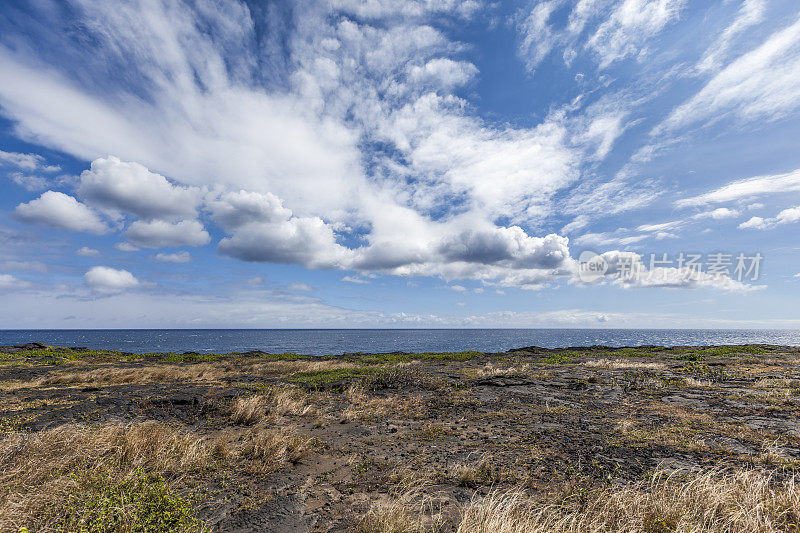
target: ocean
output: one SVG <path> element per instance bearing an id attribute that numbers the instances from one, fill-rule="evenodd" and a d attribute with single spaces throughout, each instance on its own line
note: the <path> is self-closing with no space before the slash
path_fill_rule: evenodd
<path id="1" fill-rule="evenodd" d="M 727 330 L 653 329 L 196 329 L 157 330 L 132 329 L 128 330 L 0 330 L 0 346 L 36 342 L 60 346 L 82 346 L 136 353 L 155 352 L 176 352 L 223 353 L 254 350 L 276 353 L 292 352 L 301 354 L 320 355 L 359 352 L 437 352 L 470 350 L 497 352 L 525 346 L 562 347 L 595 345 L 624 346 L 653 345 L 708 345 L 761 343 L 800 346 L 800 330 Z"/>

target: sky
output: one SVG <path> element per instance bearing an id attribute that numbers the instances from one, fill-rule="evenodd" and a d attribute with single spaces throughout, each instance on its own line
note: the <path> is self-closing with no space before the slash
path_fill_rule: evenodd
<path id="1" fill-rule="evenodd" d="M 800 8 L 795 0 L 545 0 L 483 3 L 475 0 L 352 0 L 306 1 L 172 0 L 8 0 L 0 18 L 0 328 L 251 328 L 354 327 L 799 328 L 800 313 Z"/>

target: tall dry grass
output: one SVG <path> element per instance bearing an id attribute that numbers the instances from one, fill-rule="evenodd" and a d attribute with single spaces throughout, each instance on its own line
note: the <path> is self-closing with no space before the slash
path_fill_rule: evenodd
<path id="1" fill-rule="evenodd" d="M 10 434 L 0 439 L 0 531 L 15 531 L 23 525 L 33 531 L 57 530 L 66 512 L 63 506 L 73 496 L 86 490 L 83 485 L 86 479 L 101 476 L 115 482 L 133 478 L 140 472 L 162 475 L 170 486 L 181 486 L 188 478 L 201 479 L 206 475 L 233 468 L 254 473 L 268 473 L 287 462 L 297 462 L 309 449 L 310 441 L 288 428 L 269 430 L 258 426 L 239 431 L 230 429 L 210 435 L 203 435 L 183 427 L 152 421 L 131 424 L 111 423 L 94 426 L 71 424 L 31 434 Z"/>
<path id="2" fill-rule="evenodd" d="M 393 416 L 402 416 L 406 418 L 421 418 L 425 413 L 426 409 L 422 399 L 397 395 L 385 397 L 376 396 L 368 392 L 363 385 L 356 383 L 348 387 L 343 396 L 349 403 L 342 411 L 339 417 L 340 422 L 345 423 L 353 421 L 367 421 L 383 419 Z"/>
<path id="3" fill-rule="evenodd" d="M 776 481 L 770 475 L 756 471 L 740 471 L 729 473 L 711 471 L 686 477 L 660 472 L 647 484 L 629 486 L 597 492 L 584 502 L 571 500 L 559 505 L 534 500 L 519 492 L 494 492 L 483 498 L 475 499 L 464 511 L 456 533 L 650 533 L 673 532 L 698 533 L 707 532 L 744 533 L 797 532 L 800 522 L 800 492 L 794 480 Z"/>
<path id="4" fill-rule="evenodd" d="M 436 533 L 444 531 L 444 518 L 442 512 L 442 500 L 424 494 L 417 489 L 413 489 L 399 494 L 394 500 L 374 503 L 354 528 L 354 533 Z"/>
<path id="5" fill-rule="evenodd" d="M 231 402 L 230 415 L 233 422 L 237 424 L 256 424 L 271 415 L 276 416 L 312 416 L 316 414 L 314 407 L 309 403 L 309 399 L 303 391 L 293 388 L 279 387 L 275 386 L 268 389 L 259 394 L 251 396 L 236 398 Z"/>
<path id="6" fill-rule="evenodd" d="M 656 370 L 666 368 L 666 365 L 662 363 L 652 362 L 645 362 L 622 359 L 617 359 L 613 360 L 605 358 L 585 361 L 583 365 L 590 367 L 608 369 L 643 369 Z"/>
<path id="7" fill-rule="evenodd" d="M 47 387 L 57 385 L 66 385 L 89 384 L 97 385 L 142 384 L 157 382 L 182 381 L 200 381 L 205 382 L 216 381 L 225 375 L 225 371 L 208 363 L 203 363 L 185 366 L 166 364 L 133 368 L 102 368 L 86 371 L 55 372 L 45 376 L 31 380 L 5 382 L 1 387 L 6 390 L 17 390 L 23 388 Z"/>

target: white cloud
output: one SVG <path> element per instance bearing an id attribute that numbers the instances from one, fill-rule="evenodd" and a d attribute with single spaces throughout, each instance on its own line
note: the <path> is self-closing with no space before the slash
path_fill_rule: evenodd
<path id="1" fill-rule="evenodd" d="M 475 65 L 449 56 L 463 48 L 426 22 L 427 15 L 466 17 L 463 2 L 420 3 L 411 9 L 382 5 L 369 13 L 394 13 L 391 19 L 375 24 L 332 15 L 338 10 L 364 12 L 364 6 L 313 4 L 294 22 L 288 49 L 290 69 L 283 73 L 290 87 L 265 86 L 256 51 L 252 53 L 253 21 L 241 5 L 222 2 L 204 11 L 156 0 L 148 5 L 148 18 L 131 6 L 84 5 L 80 13 L 92 38 L 91 88 L 55 60 L 0 46 L 0 73 L 12 82 L 0 86 L 0 102 L 23 136 L 95 163 L 81 178 L 80 194 L 88 201 L 151 219 L 185 218 L 196 206 L 187 190 L 207 187 L 207 207 L 212 219 L 230 234 L 219 243 L 220 252 L 245 260 L 293 263 L 309 267 L 371 269 L 414 275 L 506 276 L 513 269 L 541 268 L 538 253 L 568 254 L 566 241 L 551 251 L 552 236 L 537 237 L 519 229 L 548 215 L 552 196 L 576 179 L 578 154 L 569 145 L 569 129 L 554 118 L 529 128 L 499 127 L 470 115 L 466 101 L 450 93 L 477 75 Z M 167 224 L 136 220 L 124 235 L 134 245 L 145 247 L 204 243 L 209 238 L 197 221 Z M 130 77 L 149 80 L 136 94 L 94 65 L 115 64 L 123 54 Z M 457 236 L 472 239 L 479 235 L 491 264 L 484 269 L 474 255 L 458 252 Z M 384 143 L 396 155 L 376 157 L 367 175 L 361 144 Z M 49 38 L 73 50 L 84 46 L 57 32 Z M 350 248 L 341 244 L 350 230 L 367 244 Z M 486 222 L 511 213 L 512 222 L 505 227 Z M 451 209 L 470 216 L 436 219 Z M 460 265 L 446 265 L 447 258 L 461 254 Z M 489 245 L 493 238 L 499 256 L 493 259 Z M 612 138 L 603 133 L 600 145 L 609 146 Z M 453 206 L 452 198 L 464 198 L 464 206 Z M 204 26 L 215 24 L 213 39 Z"/>
<path id="2" fill-rule="evenodd" d="M 120 251 L 128 253 L 132 252 L 136 252 L 140 250 L 140 248 L 131 244 L 127 242 L 119 242 L 114 245 L 114 248 Z"/>
<path id="3" fill-rule="evenodd" d="M 470 63 L 463 61 L 455 61 L 445 58 L 435 58 L 422 65 L 415 65 L 410 67 L 408 74 L 411 80 L 416 83 L 433 86 L 434 88 L 451 89 L 465 84 L 471 80 L 477 73 L 478 69 Z"/>
<path id="4" fill-rule="evenodd" d="M 729 53 L 733 42 L 735 38 L 744 33 L 749 28 L 756 25 L 764 20 L 766 4 L 766 0 L 744 0 L 738 13 L 737 16 L 730 26 L 726 27 L 720 35 L 704 54 L 697 66 L 698 70 L 702 72 L 718 69 L 723 61 Z"/>
<path id="5" fill-rule="evenodd" d="M 226 229 L 231 230 L 251 222 L 276 222 L 288 219 L 292 215 L 291 211 L 283 207 L 281 200 L 275 194 L 251 192 L 241 190 L 237 192 L 228 192 L 208 201 L 207 206 L 212 214 L 212 219 Z"/>
<path id="6" fill-rule="evenodd" d="M 223 253 L 246 261 L 297 264 L 313 268 L 344 268 L 352 254 L 350 250 L 338 244 L 332 228 L 321 219 L 316 217 L 295 217 L 287 220 L 276 222 L 249 222 L 236 229 L 232 236 L 222 239 L 219 244 L 219 250 Z"/>
<path id="7" fill-rule="evenodd" d="M 351 276 L 347 275 L 349 276 L 345 276 L 340 280 L 342 281 L 357 284 L 369 284 L 372 283 L 368 280 L 363 279 L 355 276 Z"/>
<path id="8" fill-rule="evenodd" d="M 637 231 L 650 232 L 657 232 L 669 230 L 674 230 L 680 228 L 685 222 L 681 220 L 671 221 L 662 223 L 641 225 L 636 228 Z"/>
<path id="9" fill-rule="evenodd" d="M 795 170 L 786 174 L 767 175 L 748 178 L 735 181 L 710 192 L 676 201 L 674 206 L 681 207 L 701 206 L 707 204 L 720 203 L 743 200 L 774 193 L 800 191 L 800 170 Z"/>
<path id="10" fill-rule="evenodd" d="M 755 229 L 764 230 L 772 228 L 779 225 L 794 223 L 800 221 L 800 206 L 788 208 L 781 211 L 774 218 L 764 218 L 755 216 L 737 226 L 741 229 Z"/>
<path id="11" fill-rule="evenodd" d="M 649 238 L 649 235 L 634 235 L 629 233 L 624 227 L 613 232 L 585 233 L 574 240 L 575 244 L 586 246 L 596 246 L 619 245 L 627 246 L 635 244 Z M 639 231 L 647 231 L 653 226 L 644 226 L 636 229 Z"/>
<path id="12" fill-rule="evenodd" d="M 126 239 L 136 246 L 144 248 L 153 248 L 187 246 L 198 246 L 210 243 L 210 236 L 201 223 L 195 220 L 184 220 L 174 223 L 161 220 L 137 221 L 131 224 L 125 232 Z"/>
<path id="13" fill-rule="evenodd" d="M 564 231 L 585 227 L 591 214 L 611 214 L 647 204 L 663 190 L 655 180 L 631 186 L 622 179 L 599 185 L 582 166 L 599 164 L 634 120 L 628 95 L 587 104 L 579 100 L 524 127 L 482 117 L 455 90 L 477 77 L 477 67 L 460 57 L 466 46 L 451 40 L 430 20 L 465 16 L 474 9 L 455 1 L 427 2 L 311 3 L 304 8 L 277 51 L 254 46 L 254 23 L 245 5 L 222 0 L 195 10 L 194 5 L 154 0 L 145 7 L 87 2 L 78 12 L 87 40 L 77 41 L 57 27 L 49 37 L 55 57 L 39 56 L 32 50 L 0 45 L 0 93 L 4 114 L 18 123 L 19 136 L 93 162 L 82 175 L 78 194 L 88 203 L 141 216 L 124 231 L 125 247 L 198 246 L 211 240 L 196 214 L 201 207 L 226 234 L 219 244 L 219 252 L 247 261 L 263 261 L 407 276 L 423 275 L 538 288 L 565 276 L 569 261 L 569 240 L 543 230 L 550 215 L 579 215 Z M 598 52 L 602 65 L 643 52 L 649 39 L 678 18 L 683 2 L 672 0 L 580 0 L 570 14 L 566 35 L 552 33 L 552 46 L 573 45 L 581 35 L 590 39 L 588 50 Z M 528 29 L 546 36 L 559 2 L 539 2 Z M 93 54 L 77 74 L 58 58 L 61 46 L 76 54 Z M 649 236 L 621 235 L 596 236 L 594 243 L 634 243 Z M 125 85 L 105 69 L 122 61 L 128 74 Z M 286 58 L 265 69 L 263 61 L 271 52 Z M 588 31 L 587 20 L 602 16 L 597 32 Z M 580 194 L 563 194 L 572 186 L 581 186 Z"/>
<path id="14" fill-rule="evenodd" d="M 9 290 L 25 288 L 29 287 L 30 283 L 21 280 L 11 275 L 7 274 L 0 274 L 0 290 Z"/>
<path id="15" fill-rule="evenodd" d="M 537 3 L 528 15 L 518 25 L 517 30 L 520 34 L 522 39 L 518 46 L 518 53 L 530 70 L 534 70 L 554 48 L 562 42 L 563 37 L 552 29 L 550 22 L 550 17 L 561 2 L 556 0 L 550 0 Z"/>
<path id="16" fill-rule="evenodd" d="M 667 25 L 676 21 L 686 3 L 685 0 L 621 0 L 615 7 L 608 18 L 598 28 L 587 44 L 596 51 L 600 59 L 600 68 L 608 67 L 613 62 L 641 52 L 646 41 L 652 36 L 661 32 Z"/>
<path id="17" fill-rule="evenodd" d="M 9 175 L 11 181 L 29 191 L 38 191 L 46 189 L 49 185 L 49 181 L 41 176 L 26 174 L 19 172 L 14 172 Z"/>
<path id="18" fill-rule="evenodd" d="M 102 293 L 115 293 L 138 286 L 140 283 L 129 271 L 121 269 L 119 270 L 104 266 L 95 266 L 85 273 L 84 278 L 87 286 L 96 291 Z"/>
<path id="19" fill-rule="evenodd" d="M 126 211 L 147 219 L 165 219 L 191 217 L 195 215 L 197 206 L 201 199 L 201 191 L 196 188 L 181 187 L 171 184 L 165 177 L 150 171 L 139 163 L 124 162 L 113 156 L 95 159 L 91 164 L 90 169 L 83 172 L 78 190 L 79 197 L 88 203 L 109 209 Z"/>
<path id="20" fill-rule="evenodd" d="M 185 251 L 174 253 L 159 253 L 154 256 L 155 261 L 170 263 L 186 263 L 191 262 L 192 258 L 189 252 Z"/>
<path id="21" fill-rule="evenodd" d="M 712 210 L 703 212 L 693 215 L 692 219 L 701 219 L 710 218 L 716 220 L 720 220 L 724 219 L 731 218 L 738 216 L 740 212 L 735 209 L 725 208 L 723 207 Z"/>
<path id="22" fill-rule="evenodd" d="M 108 229 L 94 211 L 74 198 L 61 192 L 47 191 L 38 198 L 29 202 L 18 204 L 13 213 L 16 218 L 28 223 L 39 224 L 75 231 L 84 231 L 97 234 L 105 233 Z"/>
<path id="23" fill-rule="evenodd" d="M 608 267 L 603 276 L 597 281 L 610 283 L 623 288 L 675 288 L 700 289 L 707 288 L 720 290 L 728 292 L 749 292 L 763 289 L 764 285 L 754 286 L 732 278 L 724 273 L 718 274 L 712 274 L 702 270 L 684 266 L 654 266 L 649 270 L 639 253 L 615 250 L 600 254 Z M 580 277 L 576 274 L 575 281 L 581 283 Z"/>
<path id="24" fill-rule="evenodd" d="M 100 257 L 101 253 L 98 250 L 84 246 L 79 249 L 76 252 L 77 255 L 85 257 Z"/>
<path id="25" fill-rule="evenodd" d="M 662 124 L 653 130 L 652 135 L 658 135 L 699 123 L 708 126 L 728 116 L 745 123 L 757 122 L 761 124 L 782 119 L 800 108 L 800 18 L 789 26 L 769 37 L 762 45 L 738 58 L 719 72 L 693 97 L 676 108 Z"/>
<path id="26" fill-rule="evenodd" d="M 27 171 L 34 171 L 39 170 L 47 172 L 54 172 L 60 170 L 60 167 L 53 165 L 48 165 L 43 157 L 37 154 L 30 154 L 14 152 L 7 152 L 0 149 L 0 163 L 7 163 Z"/>
<path id="27" fill-rule="evenodd" d="M 291 291 L 309 292 L 314 290 L 314 287 L 306 283 L 298 282 L 294 282 L 289 284 L 286 288 Z"/>

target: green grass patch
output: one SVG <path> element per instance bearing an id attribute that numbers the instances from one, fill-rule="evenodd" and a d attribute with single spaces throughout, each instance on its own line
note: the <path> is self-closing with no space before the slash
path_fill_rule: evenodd
<path id="1" fill-rule="evenodd" d="M 728 345 L 726 346 L 714 346 L 693 348 L 676 357 L 676 359 L 688 361 L 696 361 L 704 359 L 708 357 L 742 357 L 756 355 L 764 355 L 770 353 L 762 347 L 757 345 Z"/>
<path id="2" fill-rule="evenodd" d="M 573 355 L 570 353 L 562 352 L 560 353 L 553 353 L 549 354 L 544 358 L 543 363 L 548 364 L 565 364 L 573 362 Z"/>
<path id="3" fill-rule="evenodd" d="M 699 353 L 685 353 L 675 357 L 676 360 L 680 360 L 684 361 L 695 362 L 707 359 L 706 355 Z"/>
<path id="4" fill-rule="evenodd" d="M 291 375 L 286 378 L 287 382 L 299 384 L 314 388 L 335 388 L 343 382 L 366 378 L 374 375 L 384 369 L 378 367 L 358 367 L 354 368 L 346 368 L 299 372 Z"/>
<path id="5" fill-rule="evenodd" d="M 78 483 L 75 490 L 69 494 L 65 503 L 64 515 L 60 525 L 61 531 L 73 531 L 85 533 L 101 533 L 111 531 L 123 531 L 132 533 L 159 532 L 198 532 L 204 530 L 202 522 L 193 516 L 194 512 L 190 504 L 176 494 L 160 475 L 145 472 L 140 469 L 128 479 L 119 480 L 106 473 L 81 476 L 74 474 L 69 475 Z"/>

